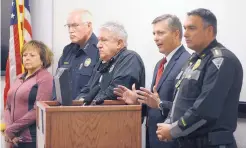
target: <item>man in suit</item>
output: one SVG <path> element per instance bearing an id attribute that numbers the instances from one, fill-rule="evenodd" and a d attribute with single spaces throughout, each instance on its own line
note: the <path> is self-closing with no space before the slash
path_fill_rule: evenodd
<path id="1" fill-rule="evenodd" d="M 158 140 L 156 133 L 157 127 L 157 123 L 164 122 L 171 108 L 173 99 L 173 94 L 175 86 L 175 79 L 180 71 L 185 62 L 187 61 L 190 55 L 185 49 L 181 43 L 182 37 L 182 26 L 177 16 L 168 14 L 166 14 L 158 17 L 153 20 L 153 30 L 154 40 L 159 49 L 160 53 L 164 54 L 164 58 L 163 58 L 156 64 L 155 68 L 151 87 L 151 91 L 145 88 L 140 87 L 140 90 L 136 90 L 134 84 L 132 87 L 132 91 L 123 86 L 119 86 L 119 87 L 115 89 L 115 94 L 119 95 L 118 99 L 124 100 L 128 104 L 133 104 L 142 103 L 147 104 L 147 108 L 143 112 L 147 112 L 147 140 L 146 147 L 151 148 L 170 148 L 174 147 L 172 142 L 162 142 Z"/>

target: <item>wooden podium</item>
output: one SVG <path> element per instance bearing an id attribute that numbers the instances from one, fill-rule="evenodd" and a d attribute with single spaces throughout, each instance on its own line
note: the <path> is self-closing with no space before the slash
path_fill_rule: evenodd
<path id="1" fill-rule="evenodd" d="M 110 100 L 99 106 L 81 106 L 82 101 L 73 101 L 73 106 L 59 106 L 57 101 L 53 101 L 37 102 L 37 144 L 38 148 L 141 148 L 141 105 L 126 105 L 120 101 L 110 101 Z"/>

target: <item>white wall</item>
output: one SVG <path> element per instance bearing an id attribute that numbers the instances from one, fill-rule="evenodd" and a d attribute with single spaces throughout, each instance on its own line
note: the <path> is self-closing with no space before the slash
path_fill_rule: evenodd
<path id="1" fill-rule="evenodd" d="M 53 49 L 53 31 L 52 33 L 53 27 L 53 0 L 29 0 L 30 2 L 31 14 L 32 18 L 32 25 L 33 39 L 40 40 L 44 42 L 46 44 L 52 49 Z M 52 67 L 48 69 L 51 73 L 52 71 Z M 57 57 L 61 55 L 55 55 Z"/>
<path id="2" fill-rule="evenodd" d="M 246 42 L 244 41 L 246 37 L 246 30 L 244 29 L 246 25 L 246 10 L 243 0 L 189 0 L 174 0 L 170 1 L 158 0 L 153 1 L 147 0 L 105 0 L 101 1 L 95 0 L 54 0 L 53 21 L 53 48 L 56 56 L 55 59 L 56 64 L 64 46 L 69 43 L 68 33 L 64 25 L 66 21 L 67 14 L 72 10 L 76 8 L 82 8 L 89 9 L 94 16 L 94 27 L 96 34 L 98 31 L 98 27 L 103 23 L 110 20 L 115 20 L 124 24 L 129 35 L 129 48 L 138 52 L 143 59 L 146 67 L 146 76 L 147 87 L 149 87 L 152 79 L 153 70 L 156 63 L 161 57 L 162 55 L 158 53 L 158 50 L 153 40 L 151 23 L 153 19 L 159 15 L 166 13 L 172 13 L 177 15 L 181 20 L 183 22 L 187 12 L 193 9 L 201 7 L 210 9 L 217 16 L 218 22 L 218 35 L 217 39 L 237 55 L 246 70 L 246 52 L 244 51 L 246 48 Z M 241 100 L 246 102 L 246 71 L 244 74 L 244 84 L 241 95 Z M 57 68 L 54 64 L 53 71 Z"/>

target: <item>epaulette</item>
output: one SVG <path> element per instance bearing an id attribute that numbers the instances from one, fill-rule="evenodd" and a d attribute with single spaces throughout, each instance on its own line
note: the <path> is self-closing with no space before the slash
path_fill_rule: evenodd
<path id="1" fill-rule="evenodd" d="M 222 57 L 223 56 L 222 51 L 223 48 L 224 50 L 224 47 L 216 47 L 218 46 L 214 47 L 215 48 L 211 49 L 212 54 L 213 52 L 213 57 Z"/>

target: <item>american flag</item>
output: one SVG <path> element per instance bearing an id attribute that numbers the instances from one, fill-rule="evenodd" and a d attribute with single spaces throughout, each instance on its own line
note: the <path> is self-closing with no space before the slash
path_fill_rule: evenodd
<path id="1" fill-rule="evenodd" d="M 10 29 L 9 50 L 9 54 L 7 63 L 6 68 L 5 82 L 4 95 L 4 105 L 6 104 L 7 94 L 10 87 L 16 78 L 17 75 L 22 73 L 23 71 L 21 56 L 20 54 L 24 43 L 27 42 L 32 39 L 32 38 L 31 17 L 30 12 L 29 0 L 12 0 L 12 7 L 10 17 Z"/>

